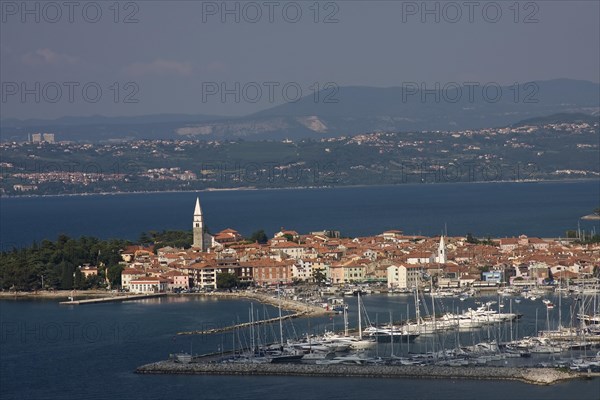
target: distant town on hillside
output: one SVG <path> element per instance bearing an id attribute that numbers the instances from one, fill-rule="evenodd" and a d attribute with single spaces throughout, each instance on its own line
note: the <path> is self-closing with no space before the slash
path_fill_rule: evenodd
<path id="1" fill-rule="evenodd" d="M 86 193 L 144 192 L 163 191 L 191 191 L 211 189 L 316 187 L 385 184 L 596 179 L 600 177 L 599 143 L 600 127 L 597 117 L 575 114 L 561 114 L 527 121 L 511 126 L 470 130 L 407 132 L 373 132 L 349 136 L 292 140 L 288 139 L 263 141 L 174 139 L 170 140 L 139 140 L 124 142 L 87 143 L 64 141 L 57 135 L 49 132 L 24 135 L 22 140 L 0 143 L 1 169 L 0 194 L 5 196 L 26 195 L 56 195 Z"/>

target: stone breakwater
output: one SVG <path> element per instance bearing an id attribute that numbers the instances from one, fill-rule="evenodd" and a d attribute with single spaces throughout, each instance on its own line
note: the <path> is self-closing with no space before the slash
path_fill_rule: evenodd
<path id="1" fill-rule="evenodd" d="M 279 299 L 266 294 L 249 292 L 214 292 L 203 295 L 206 296 L 224 298 L 240 298 L 254 300 L 264 304 L 268 304 L 278 308 L 280 304 L 282 309 L 293 312 L 292 314 L 288 314 L 281 317 L 282 321 L 288 319 L 298 318 L 306 316 L 322 316 L 332 313 L 321 307 L 297 301 L 284 299 Z M 201 330 L 178 332 L 177 335 L 199 335 L 219 333 L 247 327 L 254 325 L 266 324 L 278 322 L 281 319 L 278 317 L 268 319 L 242 323 L 219 328 L 214 328 L 206 330 Z"/>
<path id="2" fill-rule="evenodd" d="M 197 363 L 183 364 L 170 361 L 162 361 L 138 367 L 135 372 L 139 374 L 241 375 L 299 376 L 340 377 L 426 379 L 461 379 L 484 380 L 515 380 L 538 385 L 549 385 L 565 380 L 579 378 L 586 375 L 549 368 L 480 367 L 409 366 L 361 365 L 325 365 L 303 364 L 266 364 L 244 363 Z"/>
<path id="3" fill-rule="evenodd" d="M 261 303 L 271 305 L 278 308 L 281 303 L 281 308 L 285 310 L 303 314 L 309 316 L 323 316 L 331 313 L 332 312 L 316 305 L 309 304 L 298 301 L 283 298 L 279 299 L 274 296 L 262 293 L 249 292 L 243 291 L 245 292 L 213 292 L 204 295 L 225 298 L 248 299 L 257 301 Z"/>

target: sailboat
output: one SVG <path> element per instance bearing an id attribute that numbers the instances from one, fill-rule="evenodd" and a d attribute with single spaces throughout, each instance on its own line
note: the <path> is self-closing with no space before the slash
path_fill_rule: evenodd
<path id="1" fill-rule="evenodd" d="M 360 292 L 357 296 L 358 312 L 358 327 L 359 333 L 358 337 L 348 336 L 346 332 L 345 335 L 341 335 L 331 332 L 324 334 L 324 339 L 331 343 L 336 343 L 348 345 L 355 350 L 362 350 L 370 348 L 376 345 L 376 341 L 372 339 L 363 338 L 362 321 L 362 316 L 363 308 Z"/>

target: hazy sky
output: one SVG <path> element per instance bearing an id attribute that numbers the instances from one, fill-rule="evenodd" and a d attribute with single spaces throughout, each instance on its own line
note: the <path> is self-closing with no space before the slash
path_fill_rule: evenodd
<path id="1" fill-rule="evenodd" d="M 0 72 L 2 84 L 1 118 L 54 118 L 67 115 L 134 115 L 168 113 L 239 115 L 259 110 L 295 98 L 299 88 L 303 96 L 326 84 L 391 87 L 408 82 L 427 83 L 497 82 L 503 84 L 560 78 L 584 79 L 596 82 L 600 81 L 600 2 L 549 1 L 521 2 L 508 1 L 452 2 L 410 2 L 339 1 L 335 2 L 288 1 L 226 2 L 158 1 L 111 2 L 27 2 L 25 10 L 22 1 L 1 1 Z M 222 89 L 230 91 L 222 98 Z"/>

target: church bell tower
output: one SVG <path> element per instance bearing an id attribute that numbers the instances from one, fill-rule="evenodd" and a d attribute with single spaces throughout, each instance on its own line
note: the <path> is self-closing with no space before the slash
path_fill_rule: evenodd
<path id="1" fill-rule="evenodd" d="M 199 199 L 197 196 L 194 213 L 193 220 L 193 247 L 198 248 L 202 251 L 204 251 L 204 228 L 202 212 L 200 205 Z"/>

